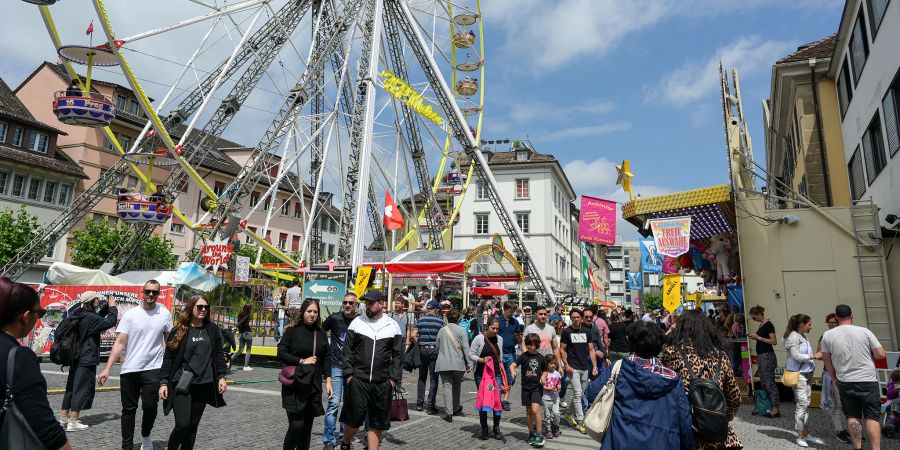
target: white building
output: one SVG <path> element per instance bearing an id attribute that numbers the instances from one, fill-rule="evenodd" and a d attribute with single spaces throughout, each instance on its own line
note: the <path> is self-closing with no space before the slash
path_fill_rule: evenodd
<path id="1" fill-rule="evenodd" d="M 573 271 L 572 261 L 581 257 L 578 248 L 572 245 L 571 205 L 575 198 L 575 193 L 560 164 L 552 155 L 538 153 L 527 143 L 515 142 L 508 151 L 499 152 L 483 151 L 497 181 L 500 193 L 509 206 L 525 236 L 525 243 L 537 268 L 545 277 L 556 293 L 573 292 L 573 279 L 578 279 L 579 274 Z M 499 232 L 508 242 L 508 238 L 488 198 L 484 182 L 474 179 L 462 205 L 458 224 L 454 227 L 453 248 L 470 249 L 489 242 L 492 235 Z M 525 300 L 534 299 L 534 289 L 529 284 Z"/>

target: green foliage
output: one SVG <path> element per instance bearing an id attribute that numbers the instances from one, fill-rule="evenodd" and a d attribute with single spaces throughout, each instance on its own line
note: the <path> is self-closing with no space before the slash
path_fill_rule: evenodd
<path id="1" fill-rule="evenodd" d="M 4 265 L 22 249 L 26 245 L 41 233 L 41 228 L 36 217 L 28 213 L 24 205 L 22 205 L 17 212 L 9 208 L 0 212 L 0 266 Z"/>
<path id="2" fill-rule="evenodd" d="M 128 232 L 127 225 L 114 225 L 102 218 L 95 218 L 88 221 L 82 229 L 73 231 L 69 243 L 72 248 L 72 260 L 74 264 L 87 268 L 96 269 L 106 262 L 121 240 L 125 238 Z M 165 237 L 153 234 L 143 244 L 138 255 L 130 261 L 129 265 L 119 269 L 123 271 L 145 269 L 172 269 L 176 267 L 178 260 L 177 256 L 172 253 L 173 243 Z"/>
<path id="3" fill-rule="evenodd" d="M 652 292 L 647 292 L 645 291 L 641 298 L 641 305 L 644 311 L 656 310 L 662 308 L 662 293 L 658 291 Z"/>
<path id="4" fill-rule="evenodd" d="M 249 257 L 251 258 L 251 263 L 255 263 L 257 253 L 259 246 L 251 244 L 242 244 L 237 252 L 235 252 L 235 255 Z M 260 258 L 260 263 L 281 263 L 282 261 L 264 249 Z"/>
<path id="5" fill-rule="evenodd" d="M 164 236 L 153 234 L 143 245 L 141 250 L 143 255 L 146 259 L 154 263 L 154 268 L 161 269 L 174 269 L 178 262 L 178 257 L 172 251 L 174 244 Z"/>

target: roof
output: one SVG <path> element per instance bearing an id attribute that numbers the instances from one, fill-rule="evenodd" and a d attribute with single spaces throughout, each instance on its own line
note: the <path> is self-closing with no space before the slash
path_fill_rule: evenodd
<path id="1" fill-rule="evenodd" d="M 508 151 L 495 152 L 483 149 L 482 151 L 490 166 L 509 166 L 535 164 L 549 164 L 554 166 L 559 170 L 561 178 L 565 181 L 565 186 L 574 194 L 576 194 L 570 183 L 567 176 L 560 163 L 553 155 L 540 153 L 531 148 L 529 143 L 524 146 L 517 148 L 512 148 Z M 529 151 L 529 157 L 527 161 L 517 161 L 516 154 L 520 151 Z M 470 161 L 465 155 L 459 159 L 458 164 L 461 167 L 468 165 Z"/>
<path id="2" fill-rule="evenodd" d="M 53 71 L 56 73 L 68 84 L 72 79 L 65 68 L 62 64 L 56 64 L 45 61 L 42 65 L 46 65 Z M 130 87 L 111 82 L 96 79 L 92 74 L 91 82 L 91 86 L 100 85 L 111 87 L 129 92 L 133 92 Z M 91 91 L 99 94 L 99 90 L 91 89 Z M 85 76 L 79 74 L 80 78 L 84 78 Z M 148 97 L 152 103 L 153 99 Z M 37 67 L 39 71 L 41 66 Z"/>
<path id="3" fill-rule="evenodd" d="M 14 163 L 23 165 L 61 173 L 79 178 L 86 179 L 90 178 L 85 173 L 80 165 L 71 160 L 64 152 L 59 151 L 55 152 L 55 157 L 45 155 L 4 145 L 0 145 L 0 160 L 8 161 Z"/>
<path id="4" fill-rule="evenodd" d="M 57 134 L 67 134 L 62 131 L 41 122 L 36 119 L 18 98 L 4 81 L 0 78 L 0 116 L 23 122 L 35 127 L 53 132 Z"/>
<path id="5" fill-rule="evenodd" d="M 731 191 L 729 185 L 719 185 L 686 191 L 678 192 L 647 198 L 636 198 L 622 205 L 622 216 L 627 219 L 635 216 L 665 211 L 676 210 L 729 201 L 731 200 Z"/>
<path id="6" fill-rule="evenodd" d="M 811 59 L 820 59 L 831 58 L 837 42 L 837 32 L 820 40 L 799 46 L 795 52 L 777 61 L 776 64 L 804 61 Z"/>

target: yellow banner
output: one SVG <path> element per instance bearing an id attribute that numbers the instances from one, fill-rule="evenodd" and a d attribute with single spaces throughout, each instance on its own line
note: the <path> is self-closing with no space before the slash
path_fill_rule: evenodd
<path id="1" fill-rule="evenodd" d="M 369 266 L 360 266 L 357 270 L 357 275 L 356 282 L 354 288 L 354 292 L 357 297 L 361 297 L 366 290 L 369 285 L 373 271 L 373 267 Z"/>
<path id="2" fill-rule="evenodd" d="M 681 275 L 677 274 L 673 274 L 671 275 L 665 275 L 664 279 L 663 294 L 663 305 L 671 314 L 682 304 L 681 291 Z"/>

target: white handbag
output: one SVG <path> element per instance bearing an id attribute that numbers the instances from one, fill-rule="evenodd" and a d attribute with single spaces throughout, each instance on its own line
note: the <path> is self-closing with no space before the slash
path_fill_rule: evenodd
<path id="1" fill-rule="evenodd" d="M 615 386 L 622 362 L 622 359 L 615 363 L 611 372 L 610 377 L 593 402 L 585 415 L 584 424 L 587 432 L 596 442 L 602 442 L 604 436 L 607 431 L 613 413 L 613 409 L 615 398 Z"/>

